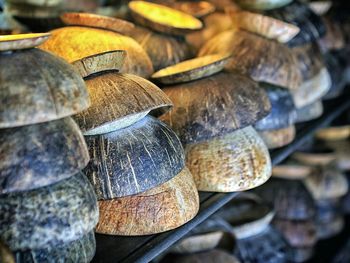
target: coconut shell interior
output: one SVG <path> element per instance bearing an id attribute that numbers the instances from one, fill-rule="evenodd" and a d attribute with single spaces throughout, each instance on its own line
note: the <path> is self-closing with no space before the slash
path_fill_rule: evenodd
<path id="1" fill-rule="evenodd" d="M 8 51 L 25 49 L 32 48 L 38 46 L 44 42 L 49 38 L 50 34 L 51 33 L 30 33 L 28 34 L 22 34 L 8 35 L 0 36 L 0 51 Z"/>

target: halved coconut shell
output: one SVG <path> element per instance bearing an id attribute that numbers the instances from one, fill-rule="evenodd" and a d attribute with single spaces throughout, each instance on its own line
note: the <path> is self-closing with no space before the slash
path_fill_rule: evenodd
<path id="1" fill-rule="evenodd" d="M 313 167 L 301 164 L 301 163 L 293 161 L 288 161 L 288 162 L 281 164 L 278 165 L 272 168 L 272 176 L 275 177 L 285 179 L 296 180 L 305 178 L 310 175 L 313 171 Z"/>
<path id="2" fill-rule="evenodd" d="M 290 92 L 286 89 L 275 86 L 268 84 L 259 84 L 266 91 L 270 101 L 271 105 L 271 112 L 264 118 L 255 123 L 254 128 L 257 130 L 265 130 L 282 129 L 294 124 L 296 121 L 297 115 L 295 106 Z"/>
<path id="3" fill-rule="evenodd" d="M 198 193 L 191 174 L 187 168 L 184 168 L 179 174 L 169 181 L 159 186 L 145 192 L 141 194 L 104 201 L 99 201 L 100 219 L 96 229 L 97 233 L 113 235 L 124 235 L 129 236 L 154 234 L 170 230 L 178 227 L 184 224 L 190 220 L 197 214 L 199 207 L 199 200 Z"/>
<path id="4" fill-rule="evenodd" d="M 296 134 L 296 130 L 294 125 L 288 126 L 290 127 L 280 129 L 272 130 L 259 131 L 258 133 L 268 148 L 269 149 L 274 149 L 282 147 L 287 145 L 291 143 L 295 138 Z"/>
<path id="5" fill-rule="evenodd" d="M 172 111 L 167 114 L 162 116 L 161 119 L 168 123 L 176 132 L 184 144 L 194 143 L 224 135 L 233 131 L 253 124 L 267 115 L 270 110 L 270 103 L 264 90 L 258 87 L 257 83 L 246 77 L 235 73 L 228 73 L 222 72 L 212 76 L 195 81 L 167 87 L 163 89 L 175 105 Z"/>
<path id="6" fill-rule="evenodd" d="M 50 33 L 29 33 L 27 34 L 3 35 L 0 35 L 0 51 L 9 51 L 25 49 L 33 48 L 40 45 L 48 39 L 50 35 Z"/>
<path id="7" fill-rule="evenodd" d="M 316 166 L 320 166 L 327 165 L 331 163 L 336 160 L 336 156 L 335 152 L 331 149 L 322 145 L 321 145 L 317 148 L 315 148 L 310 151 L 296 151 L 292 156 L 292 158 L 306 165 Z"/>
<path id="8" fill-rule="evenodd" d="M 10 194 L 2 195 L 0 202 L 0 210 L 1 214 L 0 223 L 0 238 L 5 241 L 13 251 L 18 250 L 29 250 L 43 249 L 54 246 L 73 241 L 80 238 L 92 230 L 98 221 L 98 210 L 96 197 L 92 187 L 87 178 L 81 173 L 56 184 L 38 189 L 17 194 Z"/>
<path id="9" fill-rule="evenodd" d="M 144 1 L 132 1 L 129 3 L 129 7 L 132 16 L 135 20 L 139 24 L 150 28 L 154 30 L 159 32 L 177 35 L 183 35 L 192 31 L 201 29 L 203 26 L 202 22 L 198 19 L 188 14 L 166 6 L 148 2 Z"/>
<path id="10" fill-rule="evenodd" d="M 297 109 L 297 119 L 296 121 L 297 123 L 310 121 L 311 120 L 319 118 L 321 116 L 322 116 L 324 110 L 323 107 L 322 101 L 319 101 L 319 100 L 311 104 L 305 106 L 301 108 Z"/>
<path id="11" fill-rule="evenodd" d="M 197 253 L 180 255 L 175 255 L 171 254 L 159 262 L 163 263 L 240 263 L 240 262 L 237 258 L 226 251 L 217 249 L 212 249 L 214 250 L 210 250 Z"/>
<path id="12" fill-rule="evenodd" d="M 264 10 L 275 9 L 286 5 L 292 2 L 294 0 L 236 0 L 236 3 L 243 7 L 243 8 L 255 10 Z"/>
<path id="13" fill-rule="evenodd" d="M 258 186 L 267 181 L 271 175 L 271 163 L 268 151 L 262 140 L 251 126 L 238 130 L 221 137 L 215 138 L 211 140 L 199 143 L 189 145 L 185 148 L 186 154 L 186 160 L 187 166 L 190 170 L 194 178 L 199 191 L 222 192 L 244 191 Z"/>
<path id="14" fill-rule="evenodd" d="M 87 136 L 86 141 L 90 150 L 91 161 L 84 171 L 93 185 L 99 199 L 109 199 L 141 193 L 168 181 L 180 172 L 184 166 L 184 154 L 182 146 L 176 134 L 166 125 L 160 121 L 147 115 L 145 118 L 131 126 L 121 130 L 96 136 Z"/>
<path id="15" fill-rule="evenodd" d="M 64 61 L 47 52 L 37 49 L 29 49 L 27 50 L 19 51 L 8 54 L 4 53 L 0 53 L 0 79 L 4 80 L 1 85 L 0 104 L 0 128 L 8 128 L 50 121 L 58 119 L 75 114 L 87 108 L 90 102 L 85 85 L 81 77 L 75 72 L 73 67 Z"/>
<path id="16" fill-rule="evenodd" d="M 209 55 L 188 60 L 179 63 L 165 68 L 157 72 L 152 75 L 152 79 L 155 81 L 165 85 L 181 83 L 192 81 L 207 77 L 212 75 L 223 70 L 229 59 L 231 55 L 224 55 L 219 54 L 215 55 Z"/>
<path id="17" fill-rule="evenodd" d="M 111 31 L 86 27 L 81 27 L 72 26 L 56 29 L 51 32 L 51 38 L 39 47 L 40 48 L 51 52 L 65 59 L 70 63 L 89 56 L 109 51 L 120 50 L 125 50 L 127 54 L 122 72 L 125 72 L 138 75 L 143 77 L 147 77 L 151 75 L 153 71 L 152 62 L 143 48 L 133 39 Z"/>
<path id="18" fill-rule="evenodd" d="M 123 50 L 117 50 L 115 51 L 109 51 L 89 56 L 73 62 L 71 63 L 73 66 L 79 73 L 82 77 L 86 77 L 93 74 L 105 71 L 120 71 L 123 65 L 127 53 Z"/>
<path id="19" fill-rule="evenodd" d="M 1 242 L 0 243 L 0 262 L 9 263 L 15 263 L 14 256 L 10 250 L 7 245 L 6 245 Z"/>
<path id="20" fill-rule="evenodd" d="M 199 56 L 219 53 L 232 55 L 226 67 L 227 70 L 232 71 L 239 71 L 240 73 L 247 74 L 256 81 L 260 82 L 264 82 L 291 89 L 296 89 L 301 83 L 301 76 L 296 59 L 292 51 L 282 44 L 259 36 L 252 33 L 241 30 L 228 30 L 217 35 L 208 41 L 199 51 Z"/>
<path id="21" fill-rule="evenodd" d="M 140 120 L 151 111 L 157 115 L 161 115 L 170 109 L 172 104 L 168 97 L 156 86 L 147 80 L 135 75 L 108 72 L 84 80 L 91 98 L 91 106 L 86 110 L 74 116 L 75 119 L 85 135 L 96 135 L 110 132 L 127 127 Z"/>
<path id="22" fill-rule="evenodd" d="M 200 18 L 208 15 L 214 12 L 215 10 L 215 6 L 209 2 L 205 1 L 199 1 L 195 2 L 187 1 L 177 1 L 170 4 L 170 7 L 181 11 L 191 15 L 195 17 Z"/>
<path id="23" fill-rule="evenodd" d="M 345 125 L 343 126 L 335 126 L 331 127 L 323 128 L 317 131 L 315 135 L 316 138 L 319 139 L 327 141 L 331 141 L 344 140 L 350 137 L 350 125 Z"/>
<path id="24" fill-rule="evenodd" d="M 89 263 L 95 255 L 96 245 L 94 233 L 93 230 L 82 237 L 78 239 L 71 242 L 53 246 L 41 249 L 20 251 L 15 251 L 16 263 L 25 263 L 48 262 L 70 262 Z"/>
<path id="25" fill-rule="evenodd" d="M 70 117 L 42 124 L 29 125 L 17 128 L 5 129 L 0 129 L 0 194 L 22 191 L 26 191 L 42 187 L 56 183 L 77 173 L 86 166 L 89 160 L 89 153 L 83 137 L 78 127 Z"/>
<path id="26" fill-rule="evenodd" d="M 266 38 L 276 40 L 281 43 L 287 43 L 299 33 L 300 29 L 296 26 L 292 24 L 284 22 L 280 20 L 267 16 L 261 14 L 244 11 L 238 12 L 230 12 L 230 15 L 233 21 L 233 24 L 244 30 L 254 33 Z"/>
<path id="27" fill-rule="evenodd" d="M 104 16 L 95 14 L 85 13 L 77 13 L 71 12 L 73 13 L 64 13 L 61 17 L 62 21 L 67 25 L 74 26 L 84 26 L 88 27 L 99 28 L 114 31 L 123 34 L 126 32 L 128 32 L 134 28 L 134 24 L 128 21 L 112 17 Z"/>

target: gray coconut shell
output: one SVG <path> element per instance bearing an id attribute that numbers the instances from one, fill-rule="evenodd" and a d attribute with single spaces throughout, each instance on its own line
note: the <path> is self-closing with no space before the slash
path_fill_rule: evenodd
<path id="1" fill-rule="evenodd" d="M 166 125 L 160 121 L 147 115 L 144 119 L 124 129 L 109 133 L 97 136 L 86 136 L 86 141 L 89 148 L 91 158 L 90 162 L 84 171 L 90 181 L 94 186 L 98 199 L 109 199 L 131 195 L 143 192 L 164 183 L 172 178 L 184 168 L 184 151 L 178 138 L 174 132 Z"/>
<path id="2" fill-rule="evenodd" d="M 73 67 L 62 60 L 46 52 L 36 49 L 29 49 L 10 53 L 0 53 L 0 76 L 1 84 L 0 107 L 0 128 L 7 128 L 50 121 L 75 114 L 83 110 L 89 106 L 89 100 L 85 85 L 81 77 L 74 71 Z"/>
<path id="3" fill-rule="evenodd" d="M 10 194 L 2 195 L 0 199 L 0 238 L 8 244 L 11 250 L 31 250 L 42 249 L 63 244 L 80 238 L 86 234 L 94 228 L 98 221 L 98 210 L 96 197 L 91 185 L 83 174 L 79 173 L 73 177 L 51 186 L 41 188 L 37 190 L 29 191 L 19 194 Z"/>
<path id="4" fill-rule="evenodd" d="M 0 194 L 9 193 L 19 191 L 26 191 L 56 183 L 77 173 L 86 166 L 89 160 L 89 155 L 87 147 L 83 137 L 77 125 L 71 118 L 67 117 L 62 119 L 46 123 L 40 124 L 29 125 L 17 128 L 5 129 L 0 130 Z"/>

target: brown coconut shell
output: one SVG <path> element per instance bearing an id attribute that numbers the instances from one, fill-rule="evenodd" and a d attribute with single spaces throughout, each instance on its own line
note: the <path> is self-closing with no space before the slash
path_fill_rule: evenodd
<path id="1" fill-rule="evenodd" d="M 49 53 L 38 49 L 28 49 L 14 52 L 9 54 L 0 52 L 0 79 L 4 81 L 1 83 L 0 106 L 0 128 L 8 128 L 50 121 L 58 119 L 75 114 L 87 108 L 90 102 L 85 85 L 81 77 L 75 72 L 73 67 L 64 61 Z"/>
<path id="2" fill-rule="evenodd" d="M 86 27 L 81 27 L 72 26 L 56 29 L 51 32 L 52 36 L 50 39 L 40 46 L 41 49 L 49 51 L 63 58 L 70 63 L 92 55 L 115 50 L 125 50 L 127 54 L 122 72 L 125 72 L 138 75 L 143 77 L 147 77 L 151 75 L 153 71 L 152 62 L 143 48 L 133 39 L 111 31 Z"/>
<path id="3" fill-rule="evenodd" d="M 188 145 L 185 149 L 187 166 L 190 170 L 193 176 L 199 191 L 230 192 L 247 190 L 259 186 L 268 180 L 271 174 L 271 163 L 268 151 L 262 140 L 251 126 L 238 130 L 221 137 L 215 138 L 211 140 L 199 143 Z"/>
<path id="4" fill-rule="evenodd" d="M 46 41 L 49 37 L 51 33 L 30 33 L 26 34 L 22 34 L 8 35 L 0 36 L 0 51 L 8 51 L 26 49 L 33 48 L 41 44 Z"/>
<path id="5" fill-rule="evenodd" d="M 287 163 L 280 164 L 272 168 L 272 176 L 278 178 L 295 180 L 303 179 L 312 174 L 313 170 L 313 168 L 309 166 L 293 161 L 289 160 L 291 161 L 285 162 Z"/>
<path id="6" fill-rule="evenodd" d="M 198 18 L 201 18 L 210 14 L 214 12 L 215 11 L 215 7 L 212 3 L 205 1 L 199 1 L 195 2 L 187 1 L 176 1 L 178 2 L 171 3 L 169 6 L 173 8 L 181 11 L 191 15 Z"/>
<path id="7" fill-rule="evenodd" d="M 335 161 L 336 159 L 336 155 L 334 151 L 330 148 L 324 146 L 320 144 L 319 149 L 316 148 L 309 151 L 296 151 L 292 156 L 293 159 L 298 161 L 303 164 L 313 166 L 324 166 L 329 164 Z"/>
<path id="8" fill-rule="evenodd" d="M 228 30 L 217 35 L 208 41 L 199 51 L 199 56 L 218 53 L 231 54 L 231 58 L 226 67 L 227 70 L 232 71 L 237 71 L 248 75 L 256 81 L 260 82 L 264 82 L 291 89 L 296 89 L 301 83 L 301 78 L 299 69 L 294 55 L 288 48 L 282 44 L 275 41 L 272 41 L 249 32 L 241 30 Z"/>
<path id="9" fill-rule="evenodd" d="M 198 19 L 188 14 L 172 8 L 166 6 L 148 2 L 142 1 L 131 1 L 128 5 L 132 16 L 137 23 L 143 26 L 148 27 L 158 32 L 171 34 L 176 35 L 182 35 L 201 29 L 203 26 L 202 22 Z"/>
<path id="10" fill-rule="evenodd" d="M 95 135 L 110 132 L 127 127 L 138 121 L 152 111 L 159 115 L 163 114 L 169 110 L 172 104 L 168 97 L 156 86 L 152 83 L 138 76 L 129 74 L 122 74 L 114 72 L 105 72 L 107 73 L 97 75 L 87 79 L 85 81 L 91 100 L 91 106 L 86 110 L 74 116 L 75 119 L 85 135 Z"/>
<path id="11" fill-rule="evenodd" d="M 338 126 L 323 128 L 317 131 L 315 135 L 316 138 L 322 140 L 328 141 L 332 141 L 345 140 L 350 137 L 350 125 L 346 125 L 342 126 Z"/>
<path id="12" fill-rule="evenodd" d="M 215 75 L 195 81 L 171 86 L 164 88 L 163 90 L 173 102 L 175 106 L 168 114 L 162 116 L 161 119 L 168 123 L 177 133 L 184 144 L 194 143 L 224 135 L 233 131 L 253 124 L 267 115 L 270 110 L 270 103 L 264 90 L 258 87 L 257 83 L 242 75 L 223 72 L 221 72 Z M 228 110 L 232 113 L 227 115 Z"/>
<path id="13" fill-rule="evenodd" d="M 145 192 L 141 194 L 104 201 L 99 201 L 100 219 L 96 229 L 97 233 L 113 235 L 124 235 L 129 236 L 154 234 L 170 230 L 178 227 L 184 224 L 190 220 L 197 214 L 199 207 L 199 200 L 198 193 L 191 174 L 187 168 L 184 168 L 179 174 L 169 181 L 159 186 Z"/>
<path id="14" fill-rule="evenodd" d="M 322 38 L 318 40 L 318 42 L 320 46 L 324 51 L 333 50 L 339 50 L 345 47 L 345 38 L 340 24 L 329 16 L 326 16 L 322 17 L 324 23 L 326 27 L 326 35 Z"/>
<path id="15" fill-rule="evenodd" d="M 282 147 L 287 145 L 291 143 L 294 139 L 296 135 L 296 130 L 294 125 L 288 126 L 290 127 L 274 130 L 259 131 L 258 133 L 261 137 L 268 148 L 269 149 L 273 149 Z"/>

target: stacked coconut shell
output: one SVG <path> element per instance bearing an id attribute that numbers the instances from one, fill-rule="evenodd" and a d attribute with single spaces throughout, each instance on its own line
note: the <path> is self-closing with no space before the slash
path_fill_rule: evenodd
<path id="1" fill-rule="evenodd" d="M 95 254 L 95 240 L 93 230 L 98 221 L 98 209 L 96 196 L 90 183 L 81 171 L 89 162 L 89 153 L 80 129 L 70 116 L 85 110 L 90 103 L 84 82 L 71 65 L 49 53 L 34 48 L 48 39 L 49 34 L 4 35 L 0 41 L 0 76 L 1 82 L 0 135 L 0 238 L 9 248 L 15 256 L 17 262 L 89 262 Z"/>

